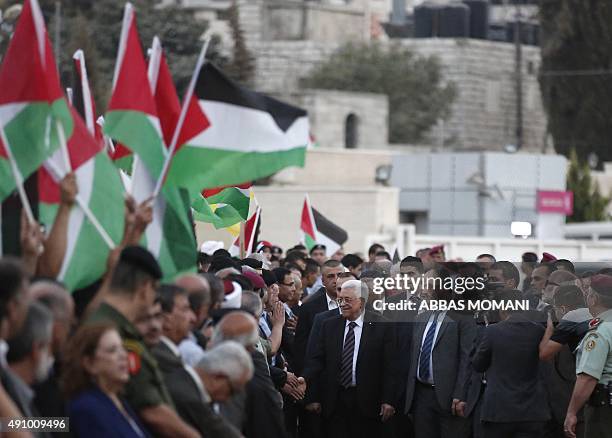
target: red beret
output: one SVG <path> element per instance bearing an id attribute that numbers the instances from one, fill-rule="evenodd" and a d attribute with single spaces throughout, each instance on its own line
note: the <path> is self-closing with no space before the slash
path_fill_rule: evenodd
<path id="1" fill-rule="evenodd" d="M 593 290 L 597 293 L 604 296 L 612 297 L 612 276 L 608 275 L 600 274 L 596 274 L 595 276 L 591 277 L 591 281 L 590 285 Z"/>
<path id="2" fill-rule="evenodd" d="M 541 262 L 544 263 L 552 262 L 557 260 L 557 258 L 551 254 L 546 252 L 544 252 L 542 256 L 542 258 Z"/>
<path id="3" fill-rule="evenodd" d="M 242 275 L 249 279 L 253 285 L 254 289 L 261 289 L 266 288 L 266 284 L 261 276 L 253 272 L 248 271 L 244 271 Z"/>
<path id="4" fill-rule="evenodd" d="M 431 248 L 429 252 L 429 255 L 432 255 L 437 253 L 444 252 L 444 245 L 439 245 Z"/>

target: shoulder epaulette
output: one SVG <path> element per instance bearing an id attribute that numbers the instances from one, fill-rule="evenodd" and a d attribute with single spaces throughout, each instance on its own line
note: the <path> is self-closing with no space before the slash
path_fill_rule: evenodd
<path id="1" fill-rule="evenodd" d="M 590 330 L 596 329 L 599 326 L 602 321 L 601 318 L 593 318 L 595 319 L 590 320 L 588 327 L 589 331 Z"/>
<path id="2" fill-rule="evenodd" d="M 143 354 L 143 347 L 141 343 L 137 341 L 130 339 L 124 339 L 123 344 L 125 349 L 129 351 L 133 352 L 139 355 Z"/>

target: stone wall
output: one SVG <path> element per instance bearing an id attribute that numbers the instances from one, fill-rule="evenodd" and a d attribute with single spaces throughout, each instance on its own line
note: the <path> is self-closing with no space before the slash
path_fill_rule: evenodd
<path id="1" fill-rule="evenodd" d="M 437 55 L 443 66 L 443 78 L 456 84 L 458 95 L 452 109 L 452 117 L 442 126 L 435 127 L 430 134 L 430 144 L 438 145 L 444 137 L 444 147 L 451 149 L 503 150 L 504 146 L 515 143 L 516 109 L 514 45 L 506 43 L 461 39 L 407 39 L 400 42 L 424 56 Z M 306 41 L 252 41 L 250 45 L 257 57 L 257 67 L 256 84 L 258 89 L 286 94 L 300 87 L 299 82 L 319 63 L 324 62 L 337 48 L 339 44 L 329 44 Z M 540 63 L 540 48 L 523 46 L 523 114 L 524 150 L 536 152 L 542 150 L 546 126 L 546 117 L 542 106 L 537 74 Z"/>
<path id="2" fill-rule="evenodd" d="M 286 94 L 282 93 L 277 94 L 281 99 L 301 107 L 308 111 L 311 128 L 315 143 L 330 148 L 344 148 L 346 137 L 345 129 L 347 118 L 351 115 L 356 118 L 356 148 L 377 148 L 386 147 L 388 136 L 388 99 L 386 95 L 370 93 L 362 93 L 322 90 L 305 90 L 300 92 Z"/>

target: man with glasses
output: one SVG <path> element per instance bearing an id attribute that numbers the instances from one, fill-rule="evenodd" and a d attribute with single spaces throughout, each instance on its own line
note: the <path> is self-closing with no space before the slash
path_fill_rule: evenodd
<path id="1" fill-rule="evenodd" d="M 380 436 L 382 432 L 382 423 L 387 421 L 394 415 L 397 402 L 397 386 L 398 376 L 394 327 L 379 315 L 365 310 L 368 293 L 367 285 L 359 280 L 350 280 L 345 282 L 337 296 L 337 302 L 342 313 L 323 322 L 318 344 L 305 376 L 311 391 L 312 409 L 321 413 L 329 437 L 339 438 L 348 437 L 352 438 Z"/>

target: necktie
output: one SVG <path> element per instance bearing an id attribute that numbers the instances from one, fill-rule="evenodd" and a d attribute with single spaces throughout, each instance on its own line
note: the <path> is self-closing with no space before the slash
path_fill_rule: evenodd
<path id="1" fill-rule="evenodd" d="M 430 377 L 430 361 L 437 325 L 437 319 L 438 315 L 435 311 L 433 315 L 433 320 L 427 332 L 423 343 L 421 349 L 419 360 L 419 379 L 422 381 L 427 381 Z"/>
<path id="2" fill-rule="evenodd" d="M 342 352 L 342 356 L 340 372 L 340 384 L 345 388 L 351 387 L 352 381 L 353 359 L 355 342 L 354 326 L 358 325 L 354 322 L 350 322 L 348 326 L 348 331 L 346 335 Z"/>

